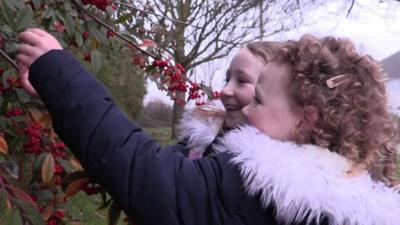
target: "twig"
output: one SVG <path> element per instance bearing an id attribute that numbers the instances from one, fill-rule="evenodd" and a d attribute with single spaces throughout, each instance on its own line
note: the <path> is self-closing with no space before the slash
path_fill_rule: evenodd
<path id="1" fill-rule="evenodd" d="M 132 5 L 130 4 L 117 1 L 112 1 L 112 3 L 113 3 L 128 7 L 141 12 L 147 14 L 151 14 L 159 17 L 164 18 L 171 21 L 182 24 L 189 26 L 191 26 L 198 29 L 201 29 L 201 27 L 193 25 L 189 23 L 174 19 L 170 18 L 166 16 L 160 15 L 156 13 L 147 11 L 137 8 L 132 4 Z"/>
<path id="2" fill-rule="evenodd" d="M 352 0 L 351 3 L 350 8 L 348 10 L 346 17 L 348 17 L 349 16 L 352 9 L 354 5 L 355 1 L 356 0 Z"/>
<path id="3" fill-rule="evenodd" d="M 159 58 L 155 55 L 141 48 L 136 44 L 124 36 L 119 34 L 110 26 L 92 14 L 83 7 L 78 3 L 77 4 L 76 0 L 71 0 L 76 6 L 77 8 L 85 13 L 94 20 L 101 25 L 111 31 L 118 37 L 124 41 L 131 45 L 143 53 L 155 59 Z"/>
<path id="4" fill-rule="evenodd" d="M 4 58 L 10 63 L 11 63 L 14 68 L 18 71 L 19 71 L 18 67 L 15 61 L 10 58 L 5 52 L 0 49 L 0 55 Z"/>

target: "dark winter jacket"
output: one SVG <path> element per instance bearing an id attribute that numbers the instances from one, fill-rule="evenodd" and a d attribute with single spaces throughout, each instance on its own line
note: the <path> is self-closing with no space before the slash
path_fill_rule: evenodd
<path id="1" fill-rule="evenodd" d="M 325 219 L 321 224 L 327 224 L 328 218 L 332 225 L 352 224 L 356 225 L 400 225 L 400 196 L 392 190 L 381 184 L 371 181 L 368 174 L 363 174 L 355 179 L 351 179 L 343 175 L 349 163 L 339 156 L 312 146 L 304 147 L 272 140 L 250 127 L 245 127 L 225 135 L 220 141 L 220 145 L 215 148 L 219 153 L 196 160 L 188 160 L 183 153 L 187 146 L 179 144 L 163 148 L 136 125 L 130 121 L 114 103 L 105 87 L 86 71 L 78 61 L 66 51 L 54 50 L 37 59 L 30 69 L 30 81 L 38 92 L 52 116 L 54 129 L 75 154 L 89 174 L 112 195 L 127 214 L 135 218 L 140 225 L 179 225 L 274 225 L 281 221 L 287 224 L 296 224 Z"/>

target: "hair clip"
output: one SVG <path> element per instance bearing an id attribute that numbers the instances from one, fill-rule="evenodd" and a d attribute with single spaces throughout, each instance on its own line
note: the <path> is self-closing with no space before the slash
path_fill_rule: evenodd
<path id="1" fill-rule="evenodd" d="M 343 75 L 339 75 L 329 78 L 326 82 L 327 86 L 330 88 L 334 88 L 340 85 L 350 78 L 351 74 L 341 74 Z"/>

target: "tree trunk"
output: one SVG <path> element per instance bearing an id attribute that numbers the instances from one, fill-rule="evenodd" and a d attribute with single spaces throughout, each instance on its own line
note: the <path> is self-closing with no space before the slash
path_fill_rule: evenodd
<path id="1" fill-rule="evenodd" d="M 177 92 L 176 94 L 176 98 L 180 100 L 178 100 L 174 101 L 173 110 L 173 115 L 171 129 L 171 138 L 173 139 L 177 137 L 176 127 L 179 121 L 182 116 L 184 107 L 176 102 L 185 102 L 185 92 Z"/>

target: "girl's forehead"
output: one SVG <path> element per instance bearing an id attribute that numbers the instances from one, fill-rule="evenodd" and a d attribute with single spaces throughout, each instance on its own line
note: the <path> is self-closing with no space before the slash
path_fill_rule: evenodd
<path id="1" fill-rule="evenodd" d="M 272 87 L 276 86 L 283 87 L 287 87 L 288 84 L 290 80 L 290 68 L 289 64 L 273 62 L 269 62 L 266 66 L 264 66 L 259 77 L 257 82 L 259 85 Z"/>

